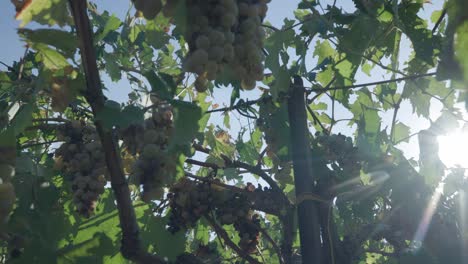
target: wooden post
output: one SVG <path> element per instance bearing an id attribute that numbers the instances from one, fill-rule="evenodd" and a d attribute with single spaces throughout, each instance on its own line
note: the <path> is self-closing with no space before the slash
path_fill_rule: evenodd
<path id="1" fill-rule="evenodd" d="M 291 150 L 293 163 L 295 184 L 296 200 L 301 201 L 297 206 L 301 247 L 302 263 L 307 264 L 322 263 L 322 255 L 320 223 L 319 209 L 316 201 L 310 200 L 302 200 L 305 194 L 315 193 L 313 168 L 311 162 L 311 155 L 309 137 L 309 131 L 307 125 L 307 118 L 305 100 L 305 90 L 302 80 L 299 76 L 295 76 L 293 85 L 288 102 L 288 108 L 291 136 Z"/>

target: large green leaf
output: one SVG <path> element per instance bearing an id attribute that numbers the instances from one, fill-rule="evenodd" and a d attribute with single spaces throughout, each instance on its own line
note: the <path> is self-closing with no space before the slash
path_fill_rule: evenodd
<path id="1" fill-rule="evenodd" d="M 260 117 L 264 120 L 265 124 L 265 128 L 267 132 L 266 136 L 270 137 L 274 148 L 270 150 L 276 153 L 274 153 L 281 160 L 289 160 L 289 150 L 291 141 L 290 136 L 289 118 L 288 113 L 288 108 L 286 103 L 280 104 L 275 104 L 272 102 L 266 102 L 261 104 L 259 109 Z"/>
<path id="2" fill-rule="evenodd" d="M 162 257 L 167 258 L 171 261 L 174 261 L 176 257 L 184 252 L 185 250 L 186 235 L 183 231 L 173 234 L 169 232 L 166 228 L 168 221 L 168 217 L 154 217 L 151 211 L 147 211 L 147 215 L 144 219 L 145 224 L 142 233 L 142 238 L 144 242 L 150 243 L 154 246 L 153 251 L 154 249 L 155 253 Z"/>
<path id="3" fill-rule="evenodd" d="M 185 149 L 190 146 L 196 134 L 199 130 L 199 121 L 202 117 L 202 111 L 200 107 L 195 104 L 187 102 L 173 100 L 171 103 L 173 107 L 174 121 L 174 132 L 170 140 L 169 145 L 169 149 L 172 150 L 178 149 L 180 148 Z"/>
<path id="4" fill-rule="evenodd" d="M 272 72 L 278 72 L 280 65 L 279 56 L 280 52 L 292 44 L 292 42 L 294 39 L 294 33 L 291 29 L 286 31 L 275 31 L 266 39 L 265 43 L 265 47 L 269 54 L 266 59 L 265 64 L 268 68 L 272 70 Z"/>
<path id="5" fill-rule="evenodd" d="M 122 25 L 122 21 L 120 19 L 113 15 L 109 16 L 107 12 L 105 12 L 99 17 L 103 20 L 103 24 L 102 29 L 99 30 L 95 36 L 93 40 L 96 43 L 104 39 L 108 36 L 108 34 L 117 30 Z"/>
<path id="6" fill-rule="evenodd" d="M 259 154 L 254 145 L 250 142 L 248 142 L 238 141 L 236 144 L 236 148 L 239 153 L 240 159 L 241 161 L 249 163 L 252 165 L 255 165 L 255 163 L 259 155 Z"/>
<path id="7" fill-rule="evenodd" d="M 174 96 L 175 88 L 177 88 L 170 84 L 165 81 L 161 74 L 157 74 L 157 73 L 153 71 L 150 71 L 143 74 L 146 78 L 150 84 L 153 92 L 163 99 L 170 99 Z"/>
<path id="8" fill-rule="evenodd" d="M 277 100 L 281 94 L 287 94 L 290 88 L 291 82 L 291 77 L 286 67 L 284 66 L 280 66 L 274 74 L 275 78 L 271 87 L 271 93 L 273 97 L 273 100 Z"/>
<path id="9" fill-rule="evenodd" d="M 456 32 L 455 47 L 455 57 L 461 66 L 463 70 L 463 74 L 466 82 L 468 82 L 468 49 L 467 51 L 468 43 L 468 18 L 465 22 L 458 27 Z"/>
<path id="10" fill-rule="evenodd" d="M 131 105 L 121 108 L 120 104 L 112 100 L 108 100 L 105 104 L 101 111 L 97 113 L 96 118 L 101 121 L 105 128 L 110 130 L 114 127 L 120 127 L 122 130 L 132 124 L 139 124 L 143 123 L 144 119 L 144 113 L 143 109 L 133 105 Z"/>
<path id="11" fill-rule="evenodd" d="M 346 32 L 341 40 L 341 45 L 339 46 L 342 50 L 341 51 L 347 54 L 347 58 L 351 63 L 355 65 L 359 65 L 362 59 L 362 55 L 366 50 L 375 37 L 378 36 L 377 31 L 379 24 L 377 20 L 369 16 L 363 14 L 354 20 L 349 31 Z"/>
<path id="12" fill-rule="evenodd" d="M 407 142 L 409 141 L 410 127 L 400 122 L 397 122 L 393 128 L 393 136 L 392 140 L 394 143 L 402 141 Z"/>
<path id="13" fill-rule="evenodd" d="M 26 40 L 32 45 L 35 43 L 41 43 L 49 45 L 54 47 L 62 51 L 68 58 L 72 58 L 75 52 L 78 47 L 78 43 L 75 35 L 69 32 L 61 30 L 45 28 L 46 29 L 37 29 L 33 30 L 27 29 L 19 29 L 18 32 Z"/>
<path id="14" fill-rule="evenodd" d="M 70 65 L 64 55 L 62 54 L 58 51 L 49 47 L 48 45 L 41 43 L 34 43 L 33 48 L 39 52 L 36 55 L 36 57 L 39 61 L 43 63 L 46 68 L 53 71 L 62 69 Z"/>
<path id="15" fill-rule="evenodd" d="M 112 81 L 117 82 L 121 79 L 122 75 L 120 66 L 118 62 L 118 59 L 115 54 L 109 53 L 103 53 L 103 58 L 105 62 L 105 68 L 107 73 L 111 79 Z"/>
<path id="16" fill-rule="evenodd" d="M 80 243 L 75 244 L 65 248 L 61 249 L 60 254 L 58 257 L 57 262 L 59 264 L 70 264 L 86 262 L 87 263 L 104 263 L 104 257 L 115 253 L 115 247 L 112 240 L 104 233 L 95 233 L 92 238 Z"/>
<path id="17" fill-rule="evenodd" d="M 417 58 L 433 66 L 434 60 L 433 56 L 435 52 L 435 49 L 439 48 L 440 44 L 439 40 L 436 36 L 432 35 L 432 31 L 427 28 L 427 22 L 423 19 L 418 16 L 418 13 L 422 7 L 422 4 L 414 3 L 409 4 L 402 4 L 398 11 L 400 20 L 398 24 L 399 26 L 412 42 Z"/>
<path id="18" fill-rule="evenodd" d="M 170 37 L 165 31 L 164 26 L 169 27 L 169 24 L 168 19 L 163 16 L 158 16 L 155 21 L 148 21 L 146 25 L 145 33 L 145 37 L 149 45 L 156 49 L 160 49 L 165 46 L 168 42 L 170 38 Z"/>
<path id="19" fill-rule="evenodd" d="M 32 104 L 24 104 L 26 105 L 22 105 L 11 122 L 12 127 L 14 127 L 16 135 L 17 134 L 22 133 L 26 128 L 27 127 L 32 124 L 32 120 L 33 106 Z"/>

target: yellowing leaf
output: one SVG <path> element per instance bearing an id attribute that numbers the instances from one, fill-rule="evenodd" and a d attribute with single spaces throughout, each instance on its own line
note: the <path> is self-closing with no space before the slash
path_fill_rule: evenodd
<path id="1" fill-rule="evenodd" d="M 16 15 L 16 19 L 22 20 L 20 27 L 23 27 L 32 21 L 45 25 L 58 25 L 62 27 L 68 24 L 71 24 L 71 18 L 68 11 L 68 1 L 58 0 L 30 0 L 25 5 L 21 11 Z"/>

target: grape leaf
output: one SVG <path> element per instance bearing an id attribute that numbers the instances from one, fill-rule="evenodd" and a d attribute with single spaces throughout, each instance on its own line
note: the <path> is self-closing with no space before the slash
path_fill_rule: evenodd
<path id="1" fill-rule="evenodd" d="M 169 86 L 164 80 L 161 76 L 153 71 L 149 71 L 143 74 L 146 78 L 150 84 L 153 92 L 158 95 L 161 99 L 172 99 L 172 97 L 174 93 L 174 87 Z"/>
<path id="2" fill-rule="evenodd" d="M 104 256 L 111 255 L 115 254 L 115 247 L 112 240 L 105 234 L 101 232 L 93 234 L 93 237 L 85 241 L 70 246 L 62 249 L 57 259 L 57 263 L 61 264 L 76 263 L 80 262 L 97 263 L 102 263 Z"/>
<path id="3" fill-rule="evenodd" d="M 252 165 L 255 165 L 256 159 L 258 158 L 259 154 L 256 149 L 254 145 L 249 142 L 246 143 L 242 141 L 238 141 L 236 144 L 236 148 L 239 153 L 240 159 L 241 161 L 246 162 Z"/>
<path id="4" fill-rule="evenodd" d="M 273 100 L 277 100 L 281 94 L 285 94 L 288 93 L 290 86 L 291 78 L 289 72 L 285 66 L 281 66 L 274 75 L 275 79 L 271 88 L 271 93 L 273 97 Z"/>
<path id="5" fill-rule="evenodd" d="M 122 25 L 122 21 L 114 15 L 110 16 L 105 12 L 99 17 L 105 21 L 105 23 L 101 30 L 97 33 L 93 40 L 94 40 L 95 44 L 107 37 L 109 33 L 115 31 Z"/>
<path id="6" fill-rule="evenodd" d="M 392 141 L 396 143 L 401 141 L 408 142 L 409 140 L 408 135 L 409 137 L 410 131 L 410 127 L 400 122 L 399 122 L 395 124 L 394 128 Z"/>
<path id="7" fill-rule="evenodd" d="M 185 251 L 185 245 L 186 239 L 184 231 L 179 231 L 178 233 L 172 234 L 167 230 L 166 231 L 166 226 L 168 222 L 168 217 L 154 217 L 150 210 L 146 215 L 145 220 L 146 224 L 142 233 L 142 239 L 148 243 L 154 244 L 154 250 L 159 256 L 166 257 L 171 261 L 174 261 L 177 256 Z"/>
<path id="8" fill-rule="evenodd" d="M 467 49 L 468 45 L 468 19 L 464 23 L 459 26 L 456 33 L 457 35 L 455 43 L 455 57 L 458 62 L 463 70 L 463 74 L 466 82 L 467 80 L 468 82 L 468 53 Z"/>
<path id="9" fill-rule="evenodd" d="M 51 48 L 48 45 L 40 43 L 35 43 L 31 46 L 38 51 L 36 55 L 36 58 L 43 63 L 46 68 L 53 71 L 55 70 L 59 70 L 64 68 L 70 66 L 70 65 L 64 55 L 63 55 L 58 51 Z"/>
<path id="10" fill-rule="evenodd" d="M 96 119 L 101 121 L 103 125 L 106 129 L 110 130 L 114 127 L 120 127 L 122 130 L 132 124 L 142 124 L 144 120 L 144 111 L 140 108 L 136 106 L 130 105 L 122 109 L 121 108 L 120 104 L 112 100 L 108 100 L 105 104 L 101 111 L 96 114 Z M 116 118 L 117 115 L 120 118 Z"/>
<path id="11" fill-rule="evenodd" d="M 200 107 L 195 104 L 181 101 L 175 100 L 171 102 L 173 107 L 174 121 L 174 132 L 170 140 L 169 145 L 169 150 L 174 150 L 179 148 L 183 148 L 191 145 L 193 139 L 195 134 L 199 131 L 199 121 L 202 117 L 202 112 Z"/>
<path id="12" fill-rule="evenodd" d="M 20 107 L 20 108 L 13 119 L 12 118 L 11 124 L 14 128 L 16 134 L 22 133 L 26 127 L 32 124 L 32 120 L 33 106 L 32 104 L 26 104 Z"/>
<path id="13" fill-rule="evenodd" d="M 19 35 L 23 37 L 30 45 L 34 45 L 34 43 L 42 43 L 47 45 L 52 46 L 63 52 L 68 58 L 72 58 L 75 53 L 78 46 L 77 38 L 74 34 L 61 30 L 44 28 L 46 29 L 37 29 L 33 30 L 27 29 L 18 29 Z"/>

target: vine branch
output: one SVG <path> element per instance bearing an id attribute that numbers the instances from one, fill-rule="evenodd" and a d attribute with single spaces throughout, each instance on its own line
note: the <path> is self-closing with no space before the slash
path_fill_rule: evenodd
<path id="1" fill-rule="evenodd" d="M 104 149 L 106 163 L 110 174 L 111 182 L 111 186 L 115 195 L 119 215 L 120 225 L 122 231 L 121 252 L 124 257 L 139 263 L 166 263 L 162 258 L 145 252 L 141 246 L 139 235 L 139 227 L 137 222 L 128 184 L 123 171 L 120 157 L 117 150 L 117 146 L 111 131 L 105 130 L 101 122 L 95 119 L 95 125 Z M 84 95 L 91 107 L 94 117 L 104 108 L 105 98 L 102 89 L 95 51 L 92 38 L 92 32 L 87 10 L 87 0 L 68 0 L 74 21 L 78 37 L 82 62 L 85 74 L 87 88 Z"/>
<path id="2" fill-rule="evenodd" d="M 221 154 L 221 156 L 225 162 L 225 168 L 239 168 L 244 169 L 254 174 L 259 176 L 268 183 L 271 188 L 275 191 L 279 193 L 283 193 L 276 182 L 264 171 L 259 166 L 255 166 L 239 161 L 230 159 L 226 156 Z M 187 159 L 186 162 L 190 164 L 201 165 L 199 166 L 210 167 L 214 169 L 221 169 L 224 167 L 221 167 L 216 164 L 197 161 L 191 159 Z M 198 144 L 193 144 L 194 148 L 198 151 L 200 151 L 206 154 L 209 154 L 211 150 L 202 146 Z"/>
<path id="3" fill-rule="evenodd" d="M 435 32 L 440 25 L 447 12 L 447 10 L 445 7 L 442 11 L 442 12 L 440 16 L 436 22 L 432 30 L 432 34 L 435 34 Z"/>
<path id="4" fill-rule="evenodd" d="M 208 182 L 213 185 L 221 187 L 220 192 L 231 191 L 229 192 L 241 194 L 247 198 L 253 204 L 252 208 L 256 210 L 261 211 L 265 213 L 277 216 L 281 216 L 281 210 L 288 208 L 291 204 L 283 204 L 282 201 L 278 201 L 276 193 L 263 192 L 252 192 L 245 190 L 245 189 L 215 181 L 211 178 L 207 177 L 202 177 L 194 175 L 190 173 L 186 172 L 185 175 L 189 178 L 204 182 Z M 214 189 L 211 191 L 219 191 Z M 277 202 L 271 202 L 275 200 Z"/>

